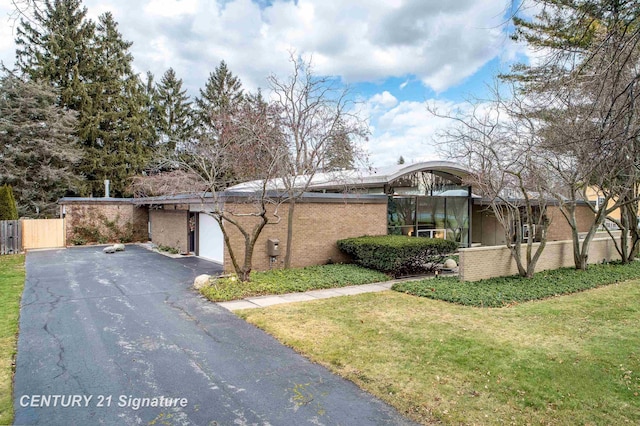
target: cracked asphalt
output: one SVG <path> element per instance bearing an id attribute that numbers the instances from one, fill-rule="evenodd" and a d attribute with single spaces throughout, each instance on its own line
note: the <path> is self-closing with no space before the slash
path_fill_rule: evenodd
<path id="1" fill-rule="evenodd" d="M 214 273 L 220 266 L 195 258 L 172 259 L 133 245 L 128 245 L 126 251 L 107 255 L 98 247 L 28 252 L 26 261 L 27 277 L 22 301 L 14 391 L 15 425 L 80 425 L 100 424 L 239 425 L 393 425 L 412 424 L 391 407 L 284 346 L 268 335 L 220 307 L 207 301 L 191 288 L 194 277 L 202 273 Z"/>

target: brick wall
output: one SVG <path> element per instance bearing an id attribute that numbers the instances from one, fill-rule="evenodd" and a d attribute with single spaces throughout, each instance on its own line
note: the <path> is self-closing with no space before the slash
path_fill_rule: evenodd
<path id="1" fill-rule="evenodd" d="M 129 202 L 123 201 L 106 201 L 98 200 L 90 202 L 67 202 L 63 203 L 65 215 L 65 230 L 67 244 L 100 242 L 102 243 L 113 242 L 148 241 L 148 211 L 146 207 L 136 206 Z"/>
<path id="2" fill-rule="evenodd" d="M 300 202 L 296 204 L 294 216 L 292 258 L 292 267 L 300 267 L 323 264 L 330 260 L 337 263 L 349 260 L 337 249 L 336 240 L 364 235 L 385 235 L 387 231 L 387 204 L 385 199 L 378 203 L 338 202 Z M 288 204 L 282 204 L 278 211 L 279 223 L 274 215 L 273 207 L 269 212 L 270 224 L 265 226 L 255 246 L 253 256 L 253 270 L 267 270 L 274 267 L 282 267 L 286 250 L 288 208 Z M 237 259 L 242 259 L 244 255 L 244 240 L 239 231 L 228 224 L 226 228 Z M 281 253 L 275 264 L 270 264 L 266 243 L 269 238 L 279 239 Z M 235 204 L 227 203 L 224 208 L 235 213 L 247 213 L 253 210 L 251 204 Z M 225 270 L 230 273 L 233 268 L 227 248 L 225 246 Z M 256 220 L 245 217 L 239 219 L 246 225 Z"/>
<path id="3" fill-rule="evenodd" d="M 567 221 L 557 206 L 549 206 L 547 209 L 547 216 L 551 221 L 547 231 L 547 241 L 559 241 L 570 240 L 572 237 L 571 229 Z M 594 215 L 591 209 L 587 206 L 581 205 L 583 206 L 577 206 L 575 214 L 579 234 L 580 233 L 587 232 L 591 227 L 595 219 Z"/>
<path id="4" fill-rule="evenodd" d="M 505 235 L 501 224 L 499 223 L 490 207 L 484 206 L 473 206 L 472 227 L 472 241 L 475 243 L 480 243 L 484 246 L 499 246 L 505 244 Z M 567 221 L 557 206 L 547 206 L 547 216 L 550 222 L 547 232 L 547 241 L 564 241 L 572 238 L 571 229 Z M 579 233 L 587 232 L 590 228 L 594 221 L 594 214 L 588 206 L 576 206 L 576 220 Z"/>
<path id="5" fill-rule="evenodd" d="M 161 210 L 155 210 L 151 209 L 149 215 L 150 217 L 152 241 L 157 245 L 167 246 L 177 249 L 182 253 L 188 252 L 188 218 L 189 214 L 188 210 L 169 209 Z"/>
<path id="6" fill-rule="evenodd" d="M 474 281 L 494 277 L 516 275 L 518 272 L 516 264 L 512 258 L 509 249 L 505 246 L 494 246 L 492 247 L 483 247 L 460 249 L 459 274 L 461 281 Z M 563 267 L 574 267 L 572 240 L 556 241 L 547 243 L 536 266 L 536 271 L 556 269 Z M 619 260 L 620 257 L 611 238 L 607 236 L 594 239 L 591 244 L 589 254 L 589 263 L 598 263 L 604 261 Z M 533 243 L 534 251 L 540 243 Z M 524 254 L 525 246 L 522 247 Z"/>

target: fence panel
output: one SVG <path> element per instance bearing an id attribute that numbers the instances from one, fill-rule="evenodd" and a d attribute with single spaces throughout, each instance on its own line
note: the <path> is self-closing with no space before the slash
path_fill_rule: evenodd
<path id="1" fill-rule="evenodd" d="M 22 246 L 24 250 L 46 248 L 56 248 L 65 247 L 65 238 L 64 219 L 27 219 L 21 221 L 22 231 Z"/>
<path id="2" fill-rule="evenodd" d="M 13 254 L 20 253 L 22 249 L 21 244 L 21 228 L 20 221 L 16 220 L 7 220 L 3 221 L 0 221 L 0 255 Z"/>

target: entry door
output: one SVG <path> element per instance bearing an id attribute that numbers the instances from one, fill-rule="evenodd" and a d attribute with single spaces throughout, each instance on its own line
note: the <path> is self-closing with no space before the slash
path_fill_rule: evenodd
<path id="1" fill-rule="evenodd" d="M 224 241 L 222 232 L 216 220 L 212 217 L 204 213 L 199 213 L 198 216 L 199 223 L 197 228 L 198 236 L 198 256 L 221 263 L 224 261 Z"/>

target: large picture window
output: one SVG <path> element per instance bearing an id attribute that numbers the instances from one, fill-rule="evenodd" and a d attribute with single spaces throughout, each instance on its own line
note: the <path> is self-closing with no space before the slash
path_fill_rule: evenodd
<path id="1" fill-rule="evenodd" d="M 391 196 L 388 205 L 388 234 L 448 239 L 456 242 L 461 246 L 465 247 L 469 246 L 469 197 L 422 196 Z"/>

